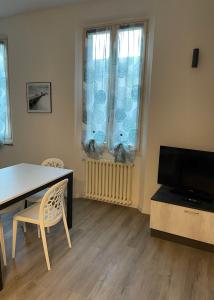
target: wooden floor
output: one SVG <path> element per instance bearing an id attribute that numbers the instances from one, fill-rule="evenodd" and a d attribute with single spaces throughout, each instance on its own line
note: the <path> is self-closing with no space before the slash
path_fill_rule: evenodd
<path id="1" fill-rule="evenodd" d="M 0 300 L 86 300 L 160 300 L 192 300 L 214 300 L 214 254 L 173 243 L 150 237 L 148 216 L 143 216 L 138 210 L 86 200 L 74 200 L 74 223 L 72 231 L 73 248 L 69 251 L 62 224 L 52 228 L 48 236 L 49 250 L 53 269 L 48 273 L 46 266 L 41 242 L 37 237 L 36 227 L 29 226 L 26 235 L 19 227 L 16 259 L 13 263 L 10 255 L 11 251 L 11 217 L 4 218 L 8 259 L 8 267 L 4 269 L 5 288 L 0 294 Z"/>

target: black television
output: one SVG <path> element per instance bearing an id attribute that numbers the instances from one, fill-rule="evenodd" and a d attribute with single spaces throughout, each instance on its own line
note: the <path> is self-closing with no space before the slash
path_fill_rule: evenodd
<path id="1" fill-rule="evenodd" d="M 196 199 L 207 200 L 214 200 L 214 152 L 201 151 L 179 148 L 164 146 L 160 146 L 159 166 L 158 175 L 158 183 L 165 186 L 172 188 L 172 191 L 190 196 Z"/>

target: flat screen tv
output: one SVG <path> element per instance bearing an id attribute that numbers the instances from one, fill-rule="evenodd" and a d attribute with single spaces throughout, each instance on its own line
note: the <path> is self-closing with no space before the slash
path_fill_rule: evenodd
<path id="1" fill-rule="evenodd" d="M 168 187 L 172 187 L 175 191 L 189 195 L 206 200 L 214 199 L 214 153 L 212 152 L 194 150 L 171 147 L 165 146 L 161 146 L 160 149 L 159 164 L 158 179 L 158 183 Z"/>

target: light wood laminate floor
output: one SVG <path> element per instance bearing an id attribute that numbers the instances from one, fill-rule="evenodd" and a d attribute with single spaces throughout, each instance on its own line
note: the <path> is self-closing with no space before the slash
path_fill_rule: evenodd
<path id="1" fill-rule="evenodd" d="M 62 224 L 51 229 L 48 239 L 49 251 L 53 269 L 48 273 L 46 266 L 41 240 L 37 239 L 37 229 L 29 224 L 27 233 L 23 234 L 22 227 L 18 231 L 17 252 L 16 261 L 11 260 L 11 216 L 3 219 L 5 226 L 8 261 L 8 267 L 4 269 L 5 288 L 0 294 L 1 300 L 109 300 L 204 300 L 214 300 L 214 254 L 174 243 L 151 237 L 149 230 L 149 217 L 141 214 L 138 210 L 87 200 L 79 199 L 74 201 L 74 222 L 72 231 L 73 249 L 69 250 Z"/>

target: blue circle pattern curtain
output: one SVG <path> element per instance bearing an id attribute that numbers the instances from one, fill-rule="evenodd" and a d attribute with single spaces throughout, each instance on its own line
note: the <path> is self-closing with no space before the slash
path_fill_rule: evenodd
<path id="1" fill-rule="evenodd" d="M 136 151 L 139 145 L 139 121 L 141 102 L 141 91 L 142 75 L 144 52 L 144 39 L 143 24 L 135 24 L 127 26 L 117 26 L 95 31 L 87 32 L 87 43 L 86 51 L 84 91 L 83 122 L 83 142 L 84 148 L 89 157 L 100 158 L 106 146 L 110 152 L 114 155 L 115 161 L 124 162 L 130 162 L 134 161 Z"/>
<path id="2" fill-rule="evenodd" d="M 143 29 L 141 24 L 140 26 L 134 25 L 122 26 L 117 29 L 116 34 L 115 45 L 116 59 L 114 67 L 113 94 L 113 106 L 111 112 L 111 116 L 109 142 L 109 149 L 114 155 L 116 160 L 120 162 L 133 161 L 135 157 L 135 153 L 138 147 L 138 139 L 140 134 L 139 129 L 139 122 L 141 95 L 141 87 L 143 48 Z"/>
<path id="3" fill-rule="evenodd" d="M 104 150 L 104 146 L 107 136 L 108 114 L 109 95 L 110 89 L 109 90 L 110 67 L 110 30 L 107 28 L 100 30 L 93 30 L 87 32 L 85 65 L 84 84 L 83 122 L 83 145 L 86 152 L 90 157 L 99 158 L 102 154 Z"/>
<path id="4" fill-rule="evenodd" d="M 11 135 L 10 120 L 9 101 L 8 84 L 7 63 L 7 50 L 6 43 L 0 41 L 0 144 L 9 143 L 11 143 Z"/>

